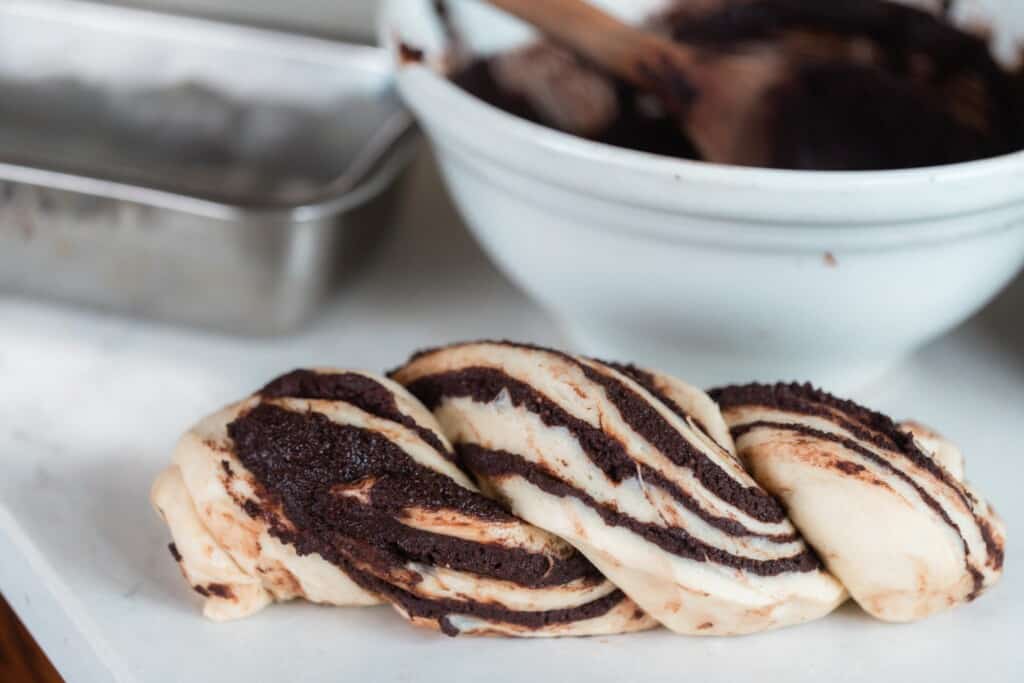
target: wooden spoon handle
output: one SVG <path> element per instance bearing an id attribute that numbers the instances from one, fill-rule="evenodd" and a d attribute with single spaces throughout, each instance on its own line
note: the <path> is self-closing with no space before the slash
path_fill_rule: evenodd
<path id="1" fill-rule="evenodd" d="M 532 25 L 554 40 L 565 45 L 607 71 L 644 90 L 653 91 L 669 104 L 687 105 L 700 74 L 695 66 L 697 59 L 693 49 L 627 24 L 582 0 L 488 0 L 490 4 L 507 12 Z"/>
<path id="2" fill-rule="evenodd" d="M 781 51 L 772 49 L 726 56 L 704 53 L 700 48 L 680 43 L 622 22 L 582 0 L 488 0 L 490 4 L 518 17 L 601 68 L 644 91 L 655 95 L 677 119 L 705 160 L 748 165 L 768 165 L 772 147 L 769 129 L 773 121 L 773 112 L 765 110 L 765 93 L 785 76 L 787 62 Z"/>

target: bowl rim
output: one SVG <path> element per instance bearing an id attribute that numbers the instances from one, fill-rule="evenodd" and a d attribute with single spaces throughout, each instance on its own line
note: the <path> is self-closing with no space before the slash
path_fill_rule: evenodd
<path id="1" fill-rule="evenodd" d="M 377 15 L 377 38 L 395 59 L 397 87 L 445 164 L 450 159 L 510 191 L 522 193 L 526 183 L 545 185 L 545 193 L 535 199 L 569 208 L 565 194 L 578 197 L 577 207 L 588 207 L 590 217 L 621 208 L 630 212 L 628 220 L 639 231 L 675 216 L 675 230 L 657 229 L 667 237 L 694 230 L 694 224 L 681 232 L 677 217 L 698 218 L 719 234 L 745 226 L 760 235 L 785 229 L 816 232 L 829 228 L 832 235 L 861 242 L 867 235 L 855 236 L 855 232 L 899 231 L 903 242 L 935 241 L 994 230 L 1024 228 L 1024 150 L 986 159 L 929 167 L 875 171 L 813 171 L 743 167 L 667 157 L 592 141 L 520 118 L 480 100 L 448 80 L 435 44 L 437 27 L 420 24 L 431 14 L 407 13 L 403 0 L 386 0 Z M 396 44 L 407 35 L 416 36 L 429 47 L 426 61 L 403 64 Z"/>
<path id="2" fill-rule="evenodd" d="M 801 171 L 742 167 L 672 158 L 595 142 L 522 119 L 474 97 L 425 64 L 400 65 L 397 79 L 400 92 L 441 154 L 457 154 L 468 164 L 488 163 L 549 185 L 601 201 L 642 210 L 769 227 L 837 228 L 902 227 L 918 236 L 946 237 L 1024 225 L 1024 151 L 976 161 L 930 167 L 881 171 Z M 980 214 L 988 216 L 984 221 L 962 220 Z M 537 163 L 547 157 L 552 163 Z M 688 192 L 674 191 L 687 186 Z"/>

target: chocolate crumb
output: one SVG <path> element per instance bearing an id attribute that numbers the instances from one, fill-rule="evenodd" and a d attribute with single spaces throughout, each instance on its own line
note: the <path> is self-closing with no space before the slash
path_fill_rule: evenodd
<path id="1" fill-rule="evenodd" d="M 246 499 L 242 506 L 244 511 L 253 519 L 258 520 L 263 518 L 263 512 L 258 502 L 251 499 Z"/>
<path id="2" fill-rule="evenodd" d="M 399 50 L 400 63 L 404 65 L 423 63 L 425 55 L 423 50 L 412 46 L 403 41 L 398 44 Z"/>
<path id="3" fill-rule="evenodd" d="M 452 623 L 448 616 L 443 616 L 438 621 L 441 632 L 450 637 L 455 637 L 459 635 L 459 631 Z"/>
<path id="4" fill-rule="evenodd" d="M 176 544 L 172 542 L 173 543 L 169 543 L 167 547 L 175 561 L 179 563 L 183 560 L 182 556 L 178 550 Z"/>
<path id="5" fill-rule="evenodd" d="M 235 596 L 232 590 L 228 585 L 220 583 L 211 583 L 206 586 L 207 592 L 211 595 L 227 600 L 236 600 Z"/>
<path id="6" fill-rule="evenodd" d="M 832 252 L 826 251 L 824 254 L 823 258 L 825 265 L 831 268 L 835 268 L 838 266 L 838 262 L 836 258 Z"/>
<path id="7" fill-rule="evenodd" d="M 200 595 L 204 597 L 209 597 L 210 595 L 207 589 L 202 586 L 197 585 L 193 586 L 193 590 Z"/>
<path id="8" fill-rule="evenodd" d="M 834 463 L 834 467 L 844 473 L 850 475 L 855 475 L 865 470 L 866 468 L 859 464 L 847 461 L 841 461 Z"/>
<path id="9" fill-rule="evenodd" d="M 971 591 L 966 598 L 966 602 L 972 602 L 984 591 L 984 576 L 973 565 L 968 565 L 967 568 L 971 576 L 973 586 Z"/>

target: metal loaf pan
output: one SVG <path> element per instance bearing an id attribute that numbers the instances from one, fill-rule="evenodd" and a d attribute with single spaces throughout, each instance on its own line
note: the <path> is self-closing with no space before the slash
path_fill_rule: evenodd
<path id="1" fill-rule="evenodd" d="M 342 276 L 364 261 L 389 226 L 398 179 L 415 152 L 415 127 L 393 90 L 391 58 L 378 49 L 208 21 L 67 0 L 10 0 L 0 5 L 0 290 L 62 299 L 144 316 L 250 334 L 290 331 L 307 319 Z"/>

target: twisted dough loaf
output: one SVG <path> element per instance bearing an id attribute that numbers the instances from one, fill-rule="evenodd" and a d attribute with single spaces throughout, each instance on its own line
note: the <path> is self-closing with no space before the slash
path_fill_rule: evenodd
<path id="1" fill-rule="evenodd" d="M 732 444 L 716 406 L 702 393 L 677 381 L 552 351 L 505 343 L 473 343 L 421 353 L 392 375 L 432 410 L 455 447 L 464 466 L 471 470 L 486 491 L 504 501 L 516 515 L 569 541 L 659 622 L 678 633 L 706 635 L 744 634 L 803 622 L 826 615 L 847 597 L 844 590 L 801 539 L 778 502 L 758 486 L 726 448 Z"/>
<path id="2" fill-rule="evenodd" d="M 713 390 L 736 439 L 740 455 L 758 481 L 786 504 L 790 517 L 862 608 L 879 619 L 910 622 L 977 596 L 1001 576 L 1005 535 L 1001 521 L 982 498 L 963 482 L 963 461 L 958 449 L 917 423 L 907 423 L 901 428 L 885 416 L 804 385 L 753 385 Z"/>
<path id="3" fill-rule="evenodd" d="M 481 494 L 454 462 L 452 451 L 431 415 L 401 387 L 386 379 L 340 370 L 297 371 L 271 382 L 261 392 L 206 419 L 183 436 L 174 454 L 174 464 L 157 479 L 151 495 L 155 505 L 170 527 L 174 540 L 170 549 L 187 580 L 206 598 L 205 614 L 216 621 L 247 616 L 273 601 L 299 597 L 335 605 L 363 605 L 387 601 L 410 621 L 455 635 L 460 633 L 551 636 L 619 633 L 653 627 L 655 623 L 566 542 L 514 518 Z"/>
<path id="4" fill-rule="evenodd" d="M 173 532 L 172 550 L 187 580 L 206 598 L 206 615 L 217 620 L 245 616 L 273 601 L 298 597 L 339 606 L 388 602 L 413 623 L 456 633 L 551 636 L 625 632 L 662 624 L 679 633 L 714 635 L 749 633 L 823 617 L 851 594 L 869 613 L 886 620 L 916 619 L 976 597 L 1001 575 L 1004 530 L 992 510 L 963 483 L 960 451 L 919 424 L 895 425 L 883 416 L 801 385 L 731 387 L 712 392 L 725 414 L 707 394 L 666 375 L 522 345 L 486 342 L 457 345 L 418 354 L 391 375 L 397 382 L 346 370 L 295 371 L 272 382 L 256 395 L 201 422 L 181 439 L 171 467 L 154 484 L 152 499 Z"/>
<path id="5" fill-rule="evenodd" d="M 522 345 L 477 342 L 421 353 L 393 374 L 433 411 L 464 462 L 489 493 L 503 499 L 516 514 L 570 541 L 663 625 L 679 632 L 743 633 L 793 623 L 825 614 L 845 597 L 832 578 L 815 565 L 818 556 L 867 612 L 888 621 L 911 621 L 975 598 L 1001 576 L 1005 535 L 1001 521 L 979 495 L 963 483 L 963 459 L 956 447 L 916 422 L 899 428 L 885 416 L 801 385 L 727 387 L 706 395 L 670 377 L 632 367 L 616 366 Z M 783 502 L 791 521 L 818 555 L 807 552 L 780 508 L 754 482 Z"/>

